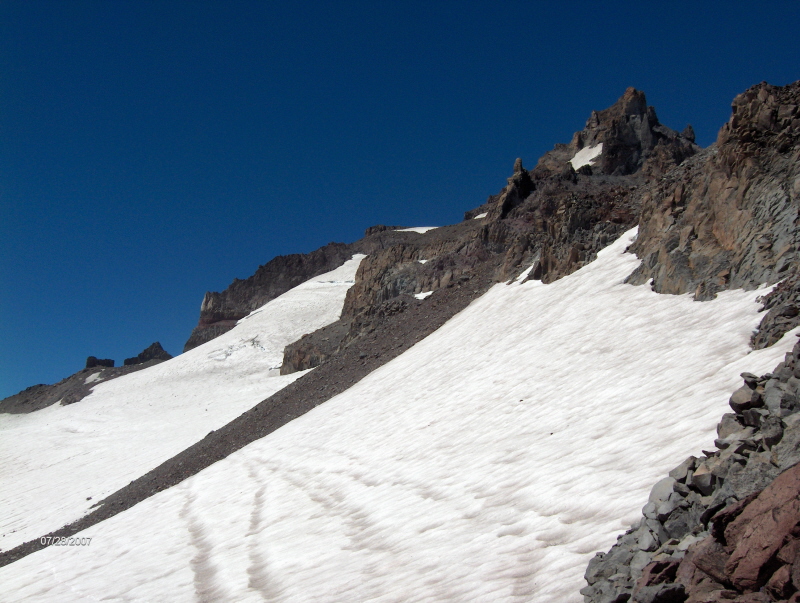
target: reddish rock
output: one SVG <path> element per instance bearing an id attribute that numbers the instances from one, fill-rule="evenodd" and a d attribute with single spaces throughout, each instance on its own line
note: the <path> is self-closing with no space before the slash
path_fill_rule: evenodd
<path id="1" fill-rule="evenodd" d="M 726 564 L 730 557 L 723 546 L 712 537 L 710 536 L 696 544 L 691 560 L 694 565 L 719 583 L 729 585 L 730 582 L 728 577 L 725 573 Z"/>
<path id="2" fill-rule="evenodd" d="M 725 530 L 729 524 L 735 520 L 742 512 L 747 505 L 754 500 L 760 493 L 760 491 L 750 495 L 744 499 L 725 508 L 714 515 L 711 520 L 712 525 L 711 529 L 711 533 L 713 537 L 724 545 L 726 544 L 725 537 Z"/>
<path id="3" fill-rule="evenodd" d="M 727 549 L 732 552 L 724 571 L 730 578 L 734 586 L 741 591 L 753 591 L 764 585 L 771 575 L 764 575 L 763 568 L 783 546 L 786 539 L 800 520 L 800 465 L 796 465 L 779 476 L 752 501 L 725 530 Z"/>
<path id="4" fill-rule="evenodd" d="M 794 563 L 797 556 L 800 552 L 800 541 L 794 535 L 785 543 L 778 553 L 777 558 L 779 561 L 785 564 L 790 565 Z"/>
<path id="5" fill-rule="evenodd" d="M 781 600 L 785 599 L 789 596 L 796 590 L 792 584 L 791 573 L 791 566 L 787 565 L 783 565 L 774 573 L 767 583 L 765 588 L 766 592 L 776 600 Z"/>
<path id="6" fill-rule="evenodd" d="M 705 540 L 692 546 L 688 549 L 685 557 L 680 563 L 676 576 L 676 582 L 683 584 L 688 595 L 687 603 L 703 603 L 717 600 L 717 593 L 725 591 L 725 586 L 710 576 L 695 564 L 696 558 L 705 552 L 706 548 L 702 546 Z"/>
<path id="7" fill-rule="evenodd" d="M 643 570 L 642 576 L 637 582 L 633 592 L 636 593 L 642 588 L 667 582 L 674 582 L 680 562 L 678 561 L 668 560 L 670 561 L 654 561 L 647 565 Z"/>

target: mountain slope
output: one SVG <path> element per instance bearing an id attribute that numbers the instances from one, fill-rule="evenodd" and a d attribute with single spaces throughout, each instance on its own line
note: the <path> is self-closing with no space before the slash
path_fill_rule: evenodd
<path id="1" fill-rule="evenodd" d="M 284 346 L 306 333 L 338 319 L 346 291 L 352 284 L 361 255 L 333 271 L 302 284 L 253 312 L 223 337 L 166 362 L 96 386 L 94 392 L 80 402 L 68 406 L 54 405 L 30 414 L 18 415 L 0 414 L 0 465 L 15 469 L 4 474 L 0 500 L 0 546 L 6 550 L 76 520 L 101 499 L 198 441 L 211 430 L 218 429 L 300 375 L 278 376 Z"/>
<path id="2" fill-rule="evenodd" d="M 184 482 L 79 535 L 92 538 L 91 546 L 43 550 L 0 570 L 10 600 L 54 600 L 68 596 L 190 599 L 307 601 L 372 600 L 494 600 L 577 601 L 586 562 L 593 551 L 613 541 L 618 530 L 635 517 L 651 483 L 679 457 L 713 440 L 714 425 L 741 370 L 768 370 L 789 347 L 788 342 L 750 353 L 749 337 L 758 320 L 757 292 L 731 291 L 700 305 L 687 296 L 665 296 L 621 282 L 639 264 L 634 255 L 624 253 L 630 234 L 600 253 L 598 260 L 554 283 L 498 284 L 442 328 L 341 395 Z"/>
<path id="3" fill-rule="evenodd" d="M 518 159 L 506 187 L 455 225 L 426 232 L 375 227 L 358 243 L 319 250 L 325 264 L 328 250 L 366 251 L 337 320 L 319 330 L 298 324 L 283 353 L 281 373 L 319 367 L 232 421 L 160 465 L 103 501 L 95 512 L 61 531 L 119 544 L 145 516 L 155 525 L 134 540 L 141 554 L 116 556 L 111 549 L 46 549 L 0 570 L 19 596 L 50 600 L 69 595 L 140 597 L 309 600 L 309 591 L 321 600 L 417 598 L 429 600 L 577 600 L 589 552 L 608 546 L 622 522 L 634 519 L 651 483 L 680 458 L 713 440 L 713 428 L 740 371 L 767 372 L 793 343 L 786 333 L 797 324 L 794 216 L 800 204 L 792 181 L 800 160 L 793 130 L 793 86 L 775 90 L 763 84 L 746 93 L 718 146 L 700 151 L 689 127 L 681 134 L 662 126 L 640 92 L 630 88 L 613 107 L 593 114 L 569 145 L 558 145 L 529 172 Z M 255 276 L 203 301 L 204 337 L 217 335 L 319 263 L 308 255 L 270 263 Z M 731 182 L 721 165 L 734 169 L 742 196 L 707 182 Z M 66 586 L 34 569 L 38 561 L 69 580 Z M 38 548 L 30 543 L 0 559 L 8 563 Z M 472 300 L 471 305 L 417 345 L 412 345 Z M 769 294 L 754 287 L 790 275 Z M 730 224 L 742 225 L 743 241 L 725 235 Z M 691 187 L 692 211 L 683 210 L 683 192 Z M 665 297 L 643 286 L 653 277 L 655 291 L 689 294 Z M 759 302 L 770 309 L 757 331 Z M 750 341 L 773 347 L 751 353 Z M 635 243 L 629 228 L 643 224 Z M 755 236 L 779 242 L 775 250 Z M 158 568 L 161 578 L 142 582 Z M 224 339 L 205 345 L 222 350 Z M 750 291 L 724 291 L 741 285 Z"/>

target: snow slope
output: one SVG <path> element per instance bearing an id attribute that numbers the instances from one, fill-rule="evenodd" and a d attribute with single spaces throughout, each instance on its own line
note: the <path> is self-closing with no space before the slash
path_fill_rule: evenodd
<path id="1" fill-rule="evenodd" d="M 233 330 L 169 361 L 96 386 L 91 394 L 79 403 L 67 406 L 55 405 L 30 414 L 16 415 L 0 414 L 0 548 L 6 550 L 58 528 L 84 515 L 91 505 L 149 471 L 300 377 L 301 373 L 278 377 L 284 346 L 339 318 L 347 289 L 351 286 L 363 255 L 357 255 L 337 269 L 314 278 L 289 291 L 242 319 Z"/>
<path id="2" fill-rule="evenodd" d="M 264 601 L 291 602 L 390 601 L 579 602 L 585 565 L 596 550 L 606 550 L 626 525 L 638 518 L 652 484 L 688 455 L 713 446 L 714 429 L 743 370 L 761 373 L 771 370 L 794 343 L 794 332 L 770 349 L 750 352 L 747 339 L 759 320 L 755 298 L 766 291 L 724 291 L 712 302 L 694 303 L 689 296 L 661 295 L 621 282 L 639 263 L 624 251 L 634 235 L 632 230 L 577 272 L 549 285 L 534 281 L 499 284 L 423 341 L 330 401 L 182 483 L 81 534 L 93 539 L 88 547 L 49 547 L 0 570 L 0 581 L 7 601 Z"/>
<path id="3" fill-rule="evenodd" d="M 431 230 L 438 228 L 433 226 L 427 226 L 423 227 L 412 227 L 408 228 L 398 229 L 398 232 L 413 232 L 423 234 Z"/>
<path id="4" fill-rule="evenodd" d="M 586 165 L 591 165 L 598 156 L 602 153 L 603 143 L 600 143 L 592 147 L 586 147 L 578 151 L 570 161 L 572 167 L 576 170 Z"/>

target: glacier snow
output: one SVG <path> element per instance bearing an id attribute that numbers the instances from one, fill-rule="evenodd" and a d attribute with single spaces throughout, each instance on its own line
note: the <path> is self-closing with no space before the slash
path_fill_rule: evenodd
<path id="1" fill-rule="evenodd" d="M 715 300 L 701 303 L 622 283 L 640 261 L 624 251 L 636 235 L 633 229 L 599 254 L 596 261 L 549 285 L 533 281 L 498 284 L 434 333 L 335 398 L 183 482 L 78 535 L 92 537 L 90 547 L 50 547 L 0 569 L 3 597 L 9 601 L 118 600 L 331 602 L 348 601 L 498 601 L 579 602 L 585 566 L 595 551 L 608 549 L 619 532 L 638 517 L 653 484 L 688 455 L 713 446 L 715 427 L 742 372 L 768 373 L 794 345 L 796 330 L 767 350 L 751 351 L 747 343 L 760 318 L 756 299 L 767 290 L 722 292 Z M 154 402 L 147 411 L 156 418 L 167 403 L 166 376 L 155 378 L 169 363 L 136 374 L 136 398 Z M 26 457 L 28 480 L 65 460 L 84 435 L 69 440 L 59 433 L 64 449 L 51 459 Z M 219 389 L 202 404 L 242 408 L 248 405 Z M 50 507 L 58 502 L 48 495 L 29 513 L 56 516 Z M 56 421 L 61 408 L 30 414 L 27 421 Z M 210 363 L 203 388 L 229 377 Z M 24 482 L 7 472 L 3 474 L 4 495 Z M 234 345 L 215 340 L 199 348 L 206 363 L 211 350 Z M 119 439 L 141 437 L 134 421 L 115 437 Z M 57 425 L 91 430 L 76 418 Z M 123 387 L 119 387 L 120 406 L 132 404 Z M 189 375 L 175 375 L 180 387 L 189 387 Z M 4 442 L 2 467 L 8 467 L 9 445 Z M 114 382 L 96 388 L 109 397 Z M 75 409 L 95 407 L 89 397 Z M 166 420 L 170 431 L 179 411 Z M 188 416 L 198 409 L 180 408 Z"/>

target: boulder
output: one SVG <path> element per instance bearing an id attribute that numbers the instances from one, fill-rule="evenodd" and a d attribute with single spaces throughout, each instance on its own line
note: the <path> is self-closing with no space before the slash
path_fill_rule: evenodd
<path id="1" fill-rule="evenodd" d="M 753 500 L 725 530 L 726 550 L 730 551 L 731 556 L 726 564 L 725 571 L 730 577 L 732 583 L 740 591 L 753 591 L 764 585 L 771 574 L 764 575 L 764 567 L 781 548 L 785 539 L 800 521 L 800 465 L 796 465 L 780 475 Z"/>

